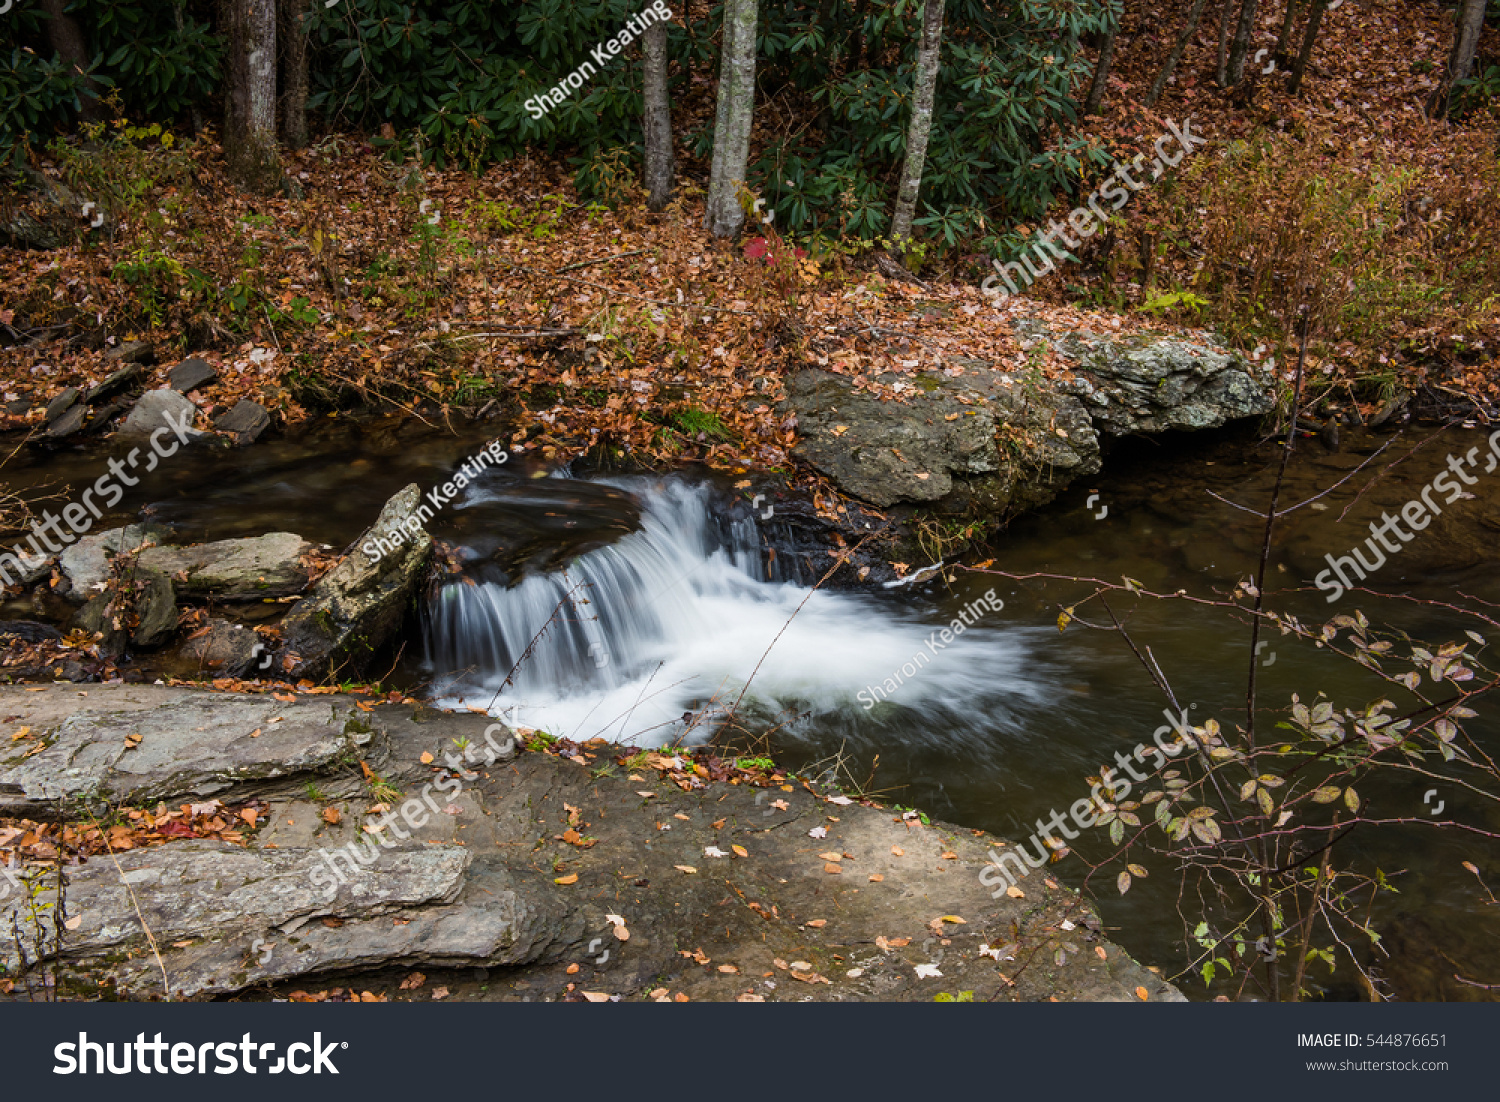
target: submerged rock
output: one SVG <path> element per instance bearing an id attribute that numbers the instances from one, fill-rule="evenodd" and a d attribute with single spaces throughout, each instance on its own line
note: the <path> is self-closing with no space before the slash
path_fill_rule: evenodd
<path id="1" fill-rule="evenodd" d="M 412 483 L 387 501 L 374 525 L 355 541 L 354 548 L 295 605 L 282 624 L 286 654 L 294 657 L 295 676 L 322 679 L 341 669 L 360 670 L 371 655 L 398 631 L 432 551 L 432 538 L 422 525 L 420 488 Z"/>
<path id="2" fill-rule="evenodd" d="M 241 625 L 218 619 L 209 620 L 206 631 L 189 639 L 182 649 L 182 656 L 196 665 L 200 670 L 217 676 L 240 677 L 261 665 L 270 666 L 269 653 L 255 632 Z"/>

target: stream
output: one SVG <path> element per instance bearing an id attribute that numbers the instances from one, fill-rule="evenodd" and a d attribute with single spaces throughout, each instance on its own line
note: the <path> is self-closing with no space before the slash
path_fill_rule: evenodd
<path id="1" fill-rule="evenodd" d="M 581 478 L 518 455 L 438 513 L 430 529 L 467 563 L 462 580 L 437 588 L 385 679 L 451 707 L 478 706 L 521 724 L 578 740 L 598 736 L 649 746 L 708 739 L 732 711 L 735 743 L 814 773 L 835 768 L 887 801 L 1022 842 L 1043 818 L 1089 795 L 1089 777 L 1163 725 L 1163 700 L 1120 635 L 1074 623 L 1058 631 L 1058 608 L 1092 592 L 1078 583 L 945 570 L 908 585 L 854 589 L 811 588 L 830 560 L 785 552 L 787 528 L 702 472 Z M 1149 590 L 1223 596 L 1256 567 L 1267 501 L 1279 453 L 1242 430 L 1121 442 L 1101 474 L 963 557 L 1012 573 L 1135 579 Z M 1353 434 L 1331 455 L 1313 439 L 1299 444 L 1281 500 L 1292 504 L 1325 492 L 1383 447 L 1364 472 L 1284 519 L 1274 548 L 1267 605 L 1313 623 L 1356 610 L 1430 645 L 1457 639 L 1476 625 L 1458 610 L 1500 600 L 1493 541 L 1500 528 L 1500 472 L 1480 480 L 1370 580 L 1386 597 L 1350 593 L 1332 606 L 1306 581 L 1368 534 L 1368 522 L 1414 498 L 1452 454 L 1487 444 L 1480 431 L 1411 429 L 1396 437 Z M 456 437 L 400 420 L 338 417 L 238 452 L 185 451 L 145 479 L 99 528 L 142 517 L 174 529 L 180 543 L 288 530 L 343 551 L 402 485 L 436 486 L 489 439 L 473 431 Z M 1487 998 L 1451 978 L 1500 981 L 1499 912 L 1463 861 L 1500 886 L 1495 847 L 1485 839 L 1422 825 L 1437 816 L 1500 832 L 1497 808 L 1451 784 L 1371 779 L 1360 793 L 1376 817 L 1418 820 L 1341 842 L 1341 857 L 1374 861 L 1399 890 L 1379 897 L 1371 914 L 1390 959 L 1371 958 L 1402 999 Z M 1243 723 L 1249 629 L 1214 608 L 1122 596 L 1110 600 L 1138 648 L 1148 647 L 1195 722 Z M 1198 954 L 1178 914 L 1198 914 L 1171 864 L 1158 858 L 1126 896 L 1116 893 L 1113 866 L 1088 883 L 1115 941 L 1177 982 L 1191 999 L 1235 992 L 1180 972 Z M 1366 670 L 1314 646 L 1271 634 L 1260 656 L 1261 727 L 1270 728 L 1296 693 L 1357 707 L 1392 692 Z M 23 451 L 6 464 L 9 489 L 64 494 L 97 476 L 108 454 L 83 449 L 44 457 Z M 1086 832 L 1048 873 L 1075 887 L 1111 849 L 1102 831 Z M 1328 999 L 1362 999 L 1354 975 L 1312 966 L 1307 984 Z M 1489 754 L 1500 753 L 1500 720 L 1484 702 L 1467 729 Z M 35 616 L 25 601 L 9 601 L 5 618 Z M 1366 481 L 1415 447 L 1417 451 L 1365 490 Z M 280 613 L 269 605 L 241 619 Z"/>

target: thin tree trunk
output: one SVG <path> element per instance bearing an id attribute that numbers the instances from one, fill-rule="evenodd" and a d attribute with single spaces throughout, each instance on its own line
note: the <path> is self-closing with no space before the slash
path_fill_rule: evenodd
<path id="1" fill-rule="evenodd" d="M 224 7 L 227 17 L 227 65 L 226 114 L 224 140 L 226 158 L 232 179 L 254 193 L 269 194 L 279 188 L 283 177 L 276 140 L 276 10 L 274 0 L 225 0 Z"/>
<path id="2" fill-rule="evenodd" d="M 891 239 L 899 247 L 903 247 L 909 239 L 923 172 L 931 127 L 937 79 L 939 75 L 945 0 L 925 0 L 922 31 L 914 79 L 914 102 L 907 133 L 905 157 L 891 229 Z"/>
<path id="3" fill-rule="evenodd" d="M 1227 72 L 1227 55 L 1230 18 L 1233 8 L 1234 0 L 1224 0 L 1220 15 L 1218 34 L 1217 61 L 1216 66 L 1216 81 L 1220 88 L 1227 86 L 1228 81 Z"/>
<path id="4" fill-rule="evenodd" d="M 1187 21 L 1146 97 L 1145 107 L 1152 107 L 1159 98 L 1178 64 L 1187 45 L 1196 31 L 1207 0 L 1195 0 Z"/>
<path id="5" fill-rule="evenodd" d="M 725 10 L 712 165 L 704 224 L 715 237 L 732 237 L 739 229 L 745 217 L 739 202 L 738 188 L 743 185 L 748 163 L 755 93 L 756 29 L 759 0 L 728 0 Z"/>
<path id="6" fill-rule="evenodd" d="M 1274 52 L 1274 56 L 1278 64 L 1285 66 L 1288 56 L 1286 52 L 1288 43 L 1291 37 L 1297 15 L 1301 9 L 1302 0 L 1287 0 L 1286 8 Z"/>
<path id="7" fill-rule="evenodd" d="M 47 32 L 49 44 L 67 68 L 81 77 L 85 93 L 81 98 L 80 115 L 88 121 L 102 118 L 104 113 L 99 101 L 99 86 L 88 74 L 89 59 L 87 45 L 77 22 L 65 10 L 68 0 L 43 0 L 42 6 L 47 18 Z"/>
<path id="8" fill-rule="evenodd" d="M 309 88 L 308 33 L 307 19 L 311 0 L 278 0 L 280 21 L 279 30 L 282 46 L 282 140 L 289 149 L 299 150 L 308 146 L 307 105 Z"/>
<path id="9" fill-rule="evenodd" d="M 673 141 L 668 76 L 667 24 L 661 19 L 646 29 L 643 36 L 643 81 L 644 103 L 645 181 L 648 193 L 648 210 L 661 211 L 671 199 L 673 176 Z"/>
<path id="10" fill-rule="evenodd" d="M 1455 37 L 1444 78 L 1430 96 L 1426 108 L 1426 114 L 1431 118 L 1442 118 L 1447 114 L 1453 89 L 1469 75 L 1483 28 L 1486 8 L 1486 0 L 1463 0 L 1456 14 Z"/>
<path id="11" fill-rule="evenodd" d="M 1228 85 L 1238 84 L 1243 76 L 1246 55 L 1255 26 L 1258 9 L 1258 0 L 1243 0 L 1239 19 L 1229 53 L 1227 72 Z"/>
<path id="12" fill-rule="evenodd" d="M 1310 13 L 1301 48 L 1293 67 L 1291 78 L 1288 84 L 1288 92 L 1294 95 L 1298 93 L 1309 62 L 1322 19 L 1330 0 L 1313 0 L 1313 5 Z M 1480 0 L 1481 5 L 1485 0 Z"/>
<path id="13" fill-rule="evenodd" d="M 1117 34 L 1119 27 L 1118 16 L 1107 33 L 1101 48 L 1099 58 L 1092 76 L 1090 87 L 1083 110 L 1084 115 L 1096 114 L 1101 108 L 1115 48 Z"/>

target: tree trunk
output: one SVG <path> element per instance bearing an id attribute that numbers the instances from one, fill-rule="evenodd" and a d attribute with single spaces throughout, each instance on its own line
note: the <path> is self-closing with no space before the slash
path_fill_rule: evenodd
<path id="1" fill-rule="evenodd" d="M 1162 69 L 1155 80 L 1145 100 L 1145 105 L 1148 109 L 1156 103 L 1179 62 L 1186 47 L 1198 27 L 1206 0 L 1195 0 L 1187 21 L 1177 39 Z"/>
<path id="2" fill-rule="evenodd" d="M 278 31 L 282 46 L 282 127 L 281 134 L 283 143 L 292 150 L 300 150 L 308 146 L 307 105 L 309 88 L 308 35 L 307 17 L 311 0 L 278 0 L 280 21 Z"/>
<path id="3" fill-rule="evenodd" d="M 1258 8 L 1258 0 L 1243 0 L 1238 23 L 1230 49 L 1227 70 L 1228 85 L 1238 84 L 1242 78 L 1248 48 L 1255 27 Z"/>
<path id="4" fill-rule="evenodd" d="M 1096 114 L 1101 108 L 1108 76 L 1111 68 L 1120 18 L 1116 18 L 1107 34 L 1101 47 L 1099 59 L 1093 74 L 1090 87 L 1083 110 L 1084 115 Z"/>
<path id="5" fill-rule="evenodd" d="M 1442 118 L 1447 114 L 1453 89 L 1469 75 L 1483 28 L 1486 9 L 1486 0 L 1463 0 L 1456 14 L 1455 37 L 1444 78 L 1433 92 L 1426 106 L 1426 114 L 1431 118 Z"/>
<path id="6" fill-rule="evenodd" d="M 1294 95 L 1298 93 L 1310 58 L 1323 16 L 1330 0 L 1313 0 L 1313 4 L 1299 54 L 1294 64 L 1291 78 L 1288 84 L 1288 92 Z M 1480 0 L 1481 6 L 1485 0 Z"/>
<path id="7" fill-rule="evenodd" d="M 283 180 L 276 138 L 276 0 L 224 0 L 227 35 L 227 83 L 224 143 L 227 164 L 232 178 L 244 188 L 259 194 L 269 194 L 279 189 Z"/>
<path id="8" fill-rule="evenodd" d="M 727 0 L 725 7 L 723 38 L 710 183 L 708 193 L 705 225 L 715 237 L 731 237 L 739 230 L 745 213 L 739 204 L 738 190 L 744 183 L 748 162 L 755 92 L 756 28 L 759 0 Z"/>
<path id="9" fill-rule="evenodd" d="M 661 19 L 646 29 L 643 36 L 644 73 L 643 78 L 644 104 L 645 180 L 648 193 L 648 209 L 654 212 L 663 210 L 671 198 L 673 178 L 673 142 L 668 77 L 667 23 Z"/>
<path id="10" fill-rule="evenodd" d="M 918 51 L 914 83 L 914 102 L 907 133 L 905 157 L 891 229 L 890 238 L 899 247 L 903 247 L 910 237 L 931 128 L 937 78 L 939 73 L 945 0 L 925 0 L 922 35 Z"/>
<path id="11" fill-rule="evenodd" d="M 81 76 L 85 92 L 81 98 L 81 116 L 88 121 L 103 118 L 104 112 L 99 102 L 99 87 L 88 75 L 89 56 L 87 46 L 77 22 L 65 10 L 68 0 L 44 0 L 42 6 L 47 18 L 47 32 L 49 44 L 67 68 Z"/>
<path id="12" fill-rule="evenodd" d="M 1302 6 L 1302 0 L 1287 0 L 1287 4 L 1274 52 L 1274 56 L 1278 64 L 1285 66 L 1288 58 L 1287 49 L 1295 23 L 1296 17 Z"/>
<path id="13" fill-rule="evenodd" d="M 1227 64 L 1228 35 L 1231 15 L 1233 8 L 1234 0 L 1224 0 L 1220 15 L 1218 34 L 1217 61 L 1216 66 L 1216 83 L 1222 88 L 1228 84 Z"/>

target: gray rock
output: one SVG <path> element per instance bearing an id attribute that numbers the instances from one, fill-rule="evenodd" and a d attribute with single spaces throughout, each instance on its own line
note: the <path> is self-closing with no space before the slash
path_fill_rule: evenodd
<path id="1" fill-rule="evenodd" d="M 178 611 L 172 584 L 165 574 L 155 571 L 143 571 L 142 586 L 135 595 L 134 600 L 137 623 L 131 634 L 131 640 L 138 648 L 153 649 L 166 644 L 177 631 Z"/>
<path id="2" fill-rule="evenodd" d="M 99 645 L 101 654 L 117 658 L 124 651 L 126 635 L 122 625 L 123 617 L 115 606 L 115 593 L 105 592 L 89 598 L 73 617 L 72 627 L 100 637 Z"/>
<path id="3" fill-rule="evenodd" d="M 172 578 L 179 593 L 196 596 L 213 596 L 228 600 L 255 600 L 298 593 L 306 586 L 310 574 L 301 559 L 315 546 L 292 533 L 278 532 L 258 537 L 227 540 L 186 547 L 153 547 L 141 552 L 138 559 L 142 567 L 162 572 Z"/>
<path id="4" fill-rule="evenodd" d="M 194 357 L 181 362 L 168 373 L 168 380 L 170 388 L 183 394 L 187 394 L 217 378 L 217 370 L 204 360 Z"/>
<path id="5" fill-rule="evenodd" d="M 357 671 L 399 628 L 432 549 L 432 538 L 420 525 L 417 510 L 422 498 L 420 488 L 413 483 L 387 501 L 374 525 L 355 542 L 354 549 L 316 584 L 292 609 L 282 624 L 286 650 L 297 657 L 297 676 L 319 679 L 346 667 Z M 362 548 L 377 537 L 400 544 L 396 551 L 373 560 Z M 406 524 L 412 520 L 415 532 Z"/>
<path id="6" fill-rule="evenodd" d="M 269 653 L 255 632 L 241 625 L 219 619 L 213 619 L 208 622 L 206 631 L 189 639 L 182 649 L 182 655 L 197 665 L 199 669 L 218 676 L 239 677 L 264 664 L 269 669 Z"/>
<path id="7" fill-rule="evenodd" d="M 59 439 L 72 435 L 83 428 L 88 415 L 88 407 L 81 403 L 76 403 L 69 408 L 56 419 L 49 424 L 45 435 L 50 438 Z"/>
<path id="8" fill-rule="evenodd" d="M 1170 336 L 1139 335 L 1122 338 L 1081 334 L 1056 334 L 1034 323 L 1017 327 L 1037 339 L 1050 339 L 1064 359 L 1072 361 L 1075 379 L 1057 383 L 1058 390 L 1081 397 L 1099 430 L 1113 435 L 1152 434 L 1177 429 L 1194 430 L 1217 427 L 1231 420 L 1264 414 L 1273 408 L 1271 377 L 1229 350 Z"/>
<path id="9" fill-rule="evenodd" d="M 126 419 L 120 431 L 122 436 L 148 436 L 159 429 L 165 429 L 170 433 L 175 433 L 178 426 L 183 426 L 190 435 L 198 435 L 191 430 L 198 412 L 197 408 L 188 398 L 169 388 L 151 390 L 142 395 Z"/>
<path id="10" fill-rule="evenodd" d="M 155 347 L 150 341 L 126 341 L 117 345 L 105 352 L 104 357 L 106 361 L 120 362 L 128 364 L 142 364 L 155 362 Z M 139 376 L 138 372 L 127 377 L 131 379 Z"/>
<path id="11" fill-rule="evenodd" d="M 100 591 L 97 587 L 111 579 L 111 558 L 120 553 L 132 553 L 151 543 L 157 542 L 166 534 L 166 530 L 154 525 L 131 525 L 126 527 L 85 535 L 63 550 L 59 558 L 59 566 L 71 584 L 67 596 L 77 602 L 86 601 Z"/>
<path id="12" fill-rule="evenodd" d="M 80 398 L 82 393 L 78 388 L 68 387 L 61 391 L 48 403 L 45 413 L 46 421 L 50 424 L 54 422 L 76 404 Z"/>
<path id="13" fill-rule="evenodd" d="M 1098 440 L 1079 401 L 1055 391 L 1038 391 L 1014 376 L 993 370 L 981 361 L 963 360 L 961 375 L 881 376 L 882 382 L 906 384 L 906 401 L 884 401 L 856 392 L 847 378 L 822 371 L 800 371 L 788 383 L 789 405 L 797 414 L 800 439 L 796 452 L 850 493 L 883 507 L 899 503 L 938 504 L 952 510 L 974 507 L 995 514 L 1045 503 L 1073 479 L 1099 470 Z"/>
<path id="14" fill-rule="evenodd" d="M 128 362 L 126 366 L 114 372 L 88 391 L 85 400 L 88 404 L 94 404 L 117 396 L 129 390 L 144 374 L 143 368 L 137 362 Z"/>
<path id="15" fill-rule="evenodd" d="M 250 400 L 240 400 L 230 411 L 215 422 L 215 428 L 222 432 L 231 434 L 238 445 L 245 445 L 253 442 L 270 426 L 270 417 L 265 408 Z"/>
<path id="16" fill-rule="evenodd" d="M 179 698 L 147 712 L 88 711 L 69 716 L 42 733 L 47 749 L 27 757 L 27 750 L 0 746 L 0 815 L 57 814 L 77 800 L 103 800 L 115 805 L 209 797 L 237 786 L 261 784 L 299 774 L 332 772 L 350 759 L 375 757 L 366 749 L 376 740 L 375 718 L 342 703 L 335 704 L 309 697 L 289 704 L 267 695 L 206 694 Z M 230 696 L 242 703 L 232 708 L 217 702 Z M 139 742 L 130 748 L 126 738 L 139 735 Z"/>
<path id="17" fill-rule="evenodd" d="M 0 215 L 0 242 L 18 248 L 38 250 L 54 250 L 72 243 L 83 224 L 81 216 L 85 201 L 80 195 L 58 182 L 27 166 L 20 173 L 23 189 L 19 202 L 9 203 Z"/>
<path id="18" fill-rule="evenodd" d="M 110 861 L 96 861 L 66 870 L 63 891 L 66 912 L 80 920 L 53 950 L 72 962 L 120 958 L 122 951 L 142 947 L 152 959 L 150 971 L 136 974 L 138 986 L 149 986 L 153 970 L 158 992 L 162 981 L 141 922 L 176 965 L 172 940 L 208 937 L 223 970 L 202 967 L 204 953 L 196 954 L 204 980 L 173 985 L 174 997 L 226 989 L 230 974 L 244 971 L 244 957 L 255 936 L 272 943 L 269 971 L 276 976 L 276 948 L 282 948 L 282 975 L 297 975 L 300 953 L 280 931 L 299 932 L 313 918 L 351 919 L 366 915 L 386 915 L 403 907 L 450 902 L 460 892 L 470 856 L 461 846 L 426 846 L 383 852 L 377 875 L 366 873 L 338 886 L 317 850 L 251 850 L 221 842 L 189 841 L 127 852 Z M 21 928 L 28 931 L 30 921 L 23 908 L 15 907 Z M 15 967 L 15 948 L 0 949 L 11 954 L 6 964 Z M 176 976 L 180 968 L 168 967 L 168 976 Z M 330 893 L 323 883 L 325 877 L 335 890 Z"/>

